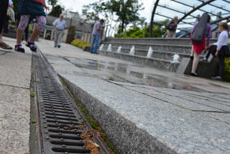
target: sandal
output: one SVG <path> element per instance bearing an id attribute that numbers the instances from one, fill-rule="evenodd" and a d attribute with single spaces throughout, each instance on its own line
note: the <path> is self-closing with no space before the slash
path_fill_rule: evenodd
<path id="1" fill-rule="evenodd" d="M 15 45 L 15 51 L 25 53 L 25 49 L 23 48 L 21 44 L 17 45 Z"/>
<path id="2" fill-rule="evenodd" d="M 34 42 L 32 42 L 28 41 L 26 45 L 28 47 L 32 50 L 30 51 L 36 52 L 37 51 L 37 47 L 36 47 Z"/>
<path id="3" fill-rule="evenodd" d="M 12 50 L 13 48 L 6 44 L 7 43 L 1 42 L 0 43 L 0 48 L 7 49 L 8 50 Z"/>

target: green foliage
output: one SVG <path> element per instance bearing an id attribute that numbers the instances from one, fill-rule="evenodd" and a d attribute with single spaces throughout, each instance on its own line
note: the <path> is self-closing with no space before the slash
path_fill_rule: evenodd
<path id="1" fill-rule="evenodd" d="M 48 0 L 49 3 L 52 7 L 53 9 L 55 7 L 58 1 L 59 0 Z"/>
<path id="2" fill-rule="evenodd" d="M 74 45 L 75 46 L 83 49 L 84 48 L 87 46 L 89 47 L 92 45 L 90 43 L 84 42 L 85 41 L 75 39 L 75 41 L 74 39 L 71 43 L 71 45 Z"/>
<path id="3" fill-rule="evenodd" d="M 82 14 L 86 16 L 87 18 L 86 20 L 92 23 L 95 23 L 99 18 L 99 16 L 101 16 L 105 17 L 106 21 L 110 17 L 113 21 L 120 22 L 121 31 L 123 32 L 126 26 L 129 24 L 133 23 L 134 25 L 137 24 L 141 24 L 143 23 L 145 19 L 140 17 L 139 12 L 139 11 L 143 9 L 143 4 L 138 3 L 138 0 L 127 0 L 127 2 L 125 4 L 123 0 L 100 0 L 100 1 L 86 5 L 84 7 Z M 116 15 L 115 17 L 113 16 Z"/>
<path id="4" fill-rule="evenodd" d="M 89 23 L 94 23 L 99 20 L 99 16 L 101 15 L 105 17 L 106 18 L 108 18 L 108 14 L 107 7 L 105 1 L 106 0 L 100 0 L 99 2 L 95 2 L 88 5 L 84 5 L 82 11 L 82 13 L 85 17 L 86 15 L 86 21 L 91 22 Z"/>
<path id="5" fill-rule="evenodd" d="M 226 58 L 225 61 L 225 66 L 224 79 L 225 81 L 229 81 L 230 83 L 230 58 Z"/>
<path id="6" fill-rule="evenodd" d="M 18 1 L 19 0 L 11 0 L 13 1 L 14 9 L 15 13 L 17 13 Z"/>
<path id="7" fill-rule="evenodd" d="M 118 20 L 121 24 L 121 31 L 123 32 L 126 26 L 131 23 L 136 23 L 134 22 L 144 20 L 146 19 L 140 18 L 139 11 L 144 9 L 143 7 L 143 3 L 139 4 L 138 1 L 139 0 L 127 0 L 125 4 L 124 1 L 125 0 L 109 0 L 111 1 L 107 3 L 107 7 L 109 11 L 114 13 L 118 16 Z"/>
<path id="8" fill-rule="evenodd" d="M 48 14 L 55 17 L 59 17 L 60 14 L 62 14 L 62 12 L 64 9 L 59 5 L 53 7 L 51 12 Z"/>
<path id="9" fill-rule="evenodd" d="M 150 28 L 149 26 L 142 28 L 142 29 L 136 26 L 134 26 L 134 27 L 130 29 L 125 31 L 124 33 L 115 35 L 115 37 L 122 38 L 144 38 L 149 37 L 149 32 Z M 166 30 L 164 27 L 163 29 L 161 25 L 154 25 L 153 28 L 153 36 L 156 37 L 161 37 L 166 31 Z"/>

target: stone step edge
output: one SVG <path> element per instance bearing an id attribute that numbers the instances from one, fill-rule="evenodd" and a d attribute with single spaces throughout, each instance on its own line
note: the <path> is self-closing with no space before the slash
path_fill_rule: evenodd
<path id="1" fill-rule="evenodd" d="M 125 45 L 132 45 L 136 46 L 140 45 L 147 46 L 165 46 L 169 47 L 167 46 L 174 47 L 179 47 L 188 48 L 192 48 L 192 45 L 182 45 L 168 44 L 152 44 L 142 43 L 138 43 L 132 44 L 134 43 L 130 43 L 126 42 L 128 43 L 124 42 L 116 43 L 102 42 L 102 44 L 109 44 L 114 45 L 115 43 L 117 47 L 118 46 L 122 45 L 120 46 Z"/>
<path id="2" fill-rule="evenodd" d="M 149 60 L 164 61 L 162 62 L 172 63 L 170 62 L 172 61 L 163 59 L 155 58 L 148 58 L 144 56 L 135 55 L 131 55 L 123 53 L 110 52 L 105 50 L 99 50 L 99 53 L 102 52 L 115 54 L 119 55 L 120 54 L 121 55 L 133 57 L 138 58 Z"/>
<path id="3" fill-rule="evenodd" d="M 62 77 L 70 91 L 74 96 L 76 98 L 81 102 L 88 111 L 91 116 L 97 121 L 105 132 L 108 138 L 115 147 L 117 151 L 121 154 L 130 153 L 142 153 L 144 148 L 146 153 L 162 153 L 178 154 L 178 153 L 163 143 L 155 137 L 150 135 L 146 131 L 139 128 L 133 123 L 122 116 L 111 108 L 104 104 L 95 97 L 91 95 L 64 77 Z M 129 138 L 122 138 L 124 137 L 113 134 L 117 134 L 117 131 L 129 134 Z M 137 151 L 140 147 L 141 151 Z M 91 102 L 93 102 L 93 106 L 92 106 Z M 97 114 L 100 113 L 100 115 Z M 137 137 L 138 134 L 138 139 Z M 93 111 L 92 108 L 93 107 Z"/>
<path id="4" fill-rule="evenodd" d="M 190 56 L 191 52 L 186 53 L 182 52 L 176 52 L 164 51 L 164 52 L 156 50 L 153 50 L 153 53 L 157 53 L 168 54 L 178 54 L 184 56 Z M 139 52 L 144 52 L 148 53 L 148 50 L 144 49 L 137 48 L 139 49 L 136 48 L 135 50 Z M 122 48 L 121 50 L 122 52 L 122 49 L 126 50 L 130 50 L 130 48 Z M 112 47 L 113 49 L 117 49 L 118 48 Z M 116 52 L 116 50 L 115 50 L 111 52 Z"/>

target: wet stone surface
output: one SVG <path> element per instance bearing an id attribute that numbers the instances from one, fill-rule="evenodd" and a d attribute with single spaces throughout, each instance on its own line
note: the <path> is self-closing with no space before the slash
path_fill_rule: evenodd
<path id="1" fill-rule="evenodd" d="M 173 73 L 167 72 L 120 60 L 88 53 L 64 44 L 64 49 L 52 49 L 49 41 L 40 43 L 40 48 L 57 73 L 66 79 L 72 90 L 86 106 L 90 112 L 100 123 L 110 139 L 115 143 L 121 152 L 137 152 L 135 147 L 145 146 L 144 139 L 149 141 L 148 149 L 144 149 L 146 153 L 151 153 L 154 148 L 163 148 L 170 153 L 208 153 L 212 154 L 221 153 L 229 153 L 230 149 L 229 133 L 230 129 L 229 117 L 230 113 L 230 83 L 220 82 Z M 130 135 L 123 138 L 116 130 L 121 129 L 122 134 L 126 133 Z M 113 128 L 108 125 L 113 123 Z"/>

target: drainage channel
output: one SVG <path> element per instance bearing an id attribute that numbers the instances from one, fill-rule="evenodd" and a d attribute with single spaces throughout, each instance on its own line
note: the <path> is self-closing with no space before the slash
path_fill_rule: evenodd
<path id="1" fill-rule="evenodd" d="M 46 154 L 62 154 L 79 153 L 77 154 L 93 153 L 90 149 L 86 148 L 86 144 L 82 138 L 81 139 L 81 134 L 91 130 L 87 124 L 87 122 L 80 112 L 76 109 L 77 107 L 73 99 L 67 91 L 61 84 L 57 76 L 54 72 L 51 67 L 40 52 L 33 55 L 34 78 L 35 82 L 35 88 L 37 99 L 37 107 L 38 113 L 37 118 L 39 122 L 38 127 L 39 131 L 39 153 Z M 92 143 L 95 145 L 99 145 L 101 154 L 106 154 L 110 152 L 103 143 L 102 141 L 93 135 Z"/>

